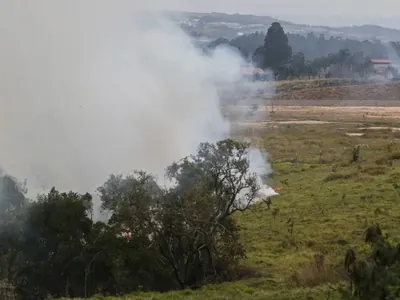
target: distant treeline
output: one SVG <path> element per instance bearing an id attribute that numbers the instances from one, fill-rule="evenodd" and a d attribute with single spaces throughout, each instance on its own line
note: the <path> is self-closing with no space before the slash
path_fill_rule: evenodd
<path id="1" fill-rule="evenodd" d="M 237 49 L 245 59 L 263 69 L 270 69 L 274 74 L 275 79 L 286 79 L 296 77 L 337 77 L 341 78 L 366 79 L 379 74 L 387 78 L 398 77 L 398 70 L 390 65 L 382 72 L 373 67 L 370 59 L 388 59 L 397 60 L 400 52 L 400 42 L 394 42 L 384 44 L 379 41 L 361 41 L 331 37 L 327 40 L 323 35 L 317 36 L 311 33 L 306 36 L 286 34 L 279 22 L 273 22 L 266 34 L 259 32 L 248 35 L 243 35 L 230 41 L 222 38 L 215 40 L 207 45 L 205 51 L 211 51 L 220 45 L 226 44 Z"/>
<path id="2" fill-rule="evenodd" d="M 382 43 L 380 40 L 367 40 L 361 41 L 347 38 L 335 37 L 326 38 L 323 34 L 319 35 L 312 33 L 305 35 L 287 33 L 289 44 L 292 48 L 293 53 L 302 52 L 306 59 L 310 60 L 326 56 L 332 53 L 336 53 L 342 49 L 348 49 L 354 52 L 363 52 L 364 55 L 371 58 L 384 59 L 391 58 L 396 51 L 399 52 L 400 48 L 399 42 L 393 42 L 389 44 Z M 224 43 L 228 43 L 232 46 L 238 48 L 245 57 L 251 56 L 257 48 L 263 45 L 266 34 L 265 32 L 256 32 L 254 33 L 240 36 L 230 41 L 225 39 L 218 39 L 210 43 L 211 47 L 218 44 Z"/>

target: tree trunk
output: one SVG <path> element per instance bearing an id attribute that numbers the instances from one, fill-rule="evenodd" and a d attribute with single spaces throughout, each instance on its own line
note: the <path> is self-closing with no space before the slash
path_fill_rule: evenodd
<path id="1" fill-rule="evenodd" d="M 69 284 L 69 279 L 67 276 L 65 287 L 65 298 L 69 298 L 69 289 L 70 283 Z"/>

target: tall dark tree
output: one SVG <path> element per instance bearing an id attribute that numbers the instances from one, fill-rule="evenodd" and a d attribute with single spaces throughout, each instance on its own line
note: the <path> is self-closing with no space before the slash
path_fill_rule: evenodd
<path id="1" fill-rule="evenodd" d="M 279 22 L 275 22 L 269 27 L 264 41 L 264 45 L 256 50 L 254 54 L 254 60 L 261 68 L 265 69 L 269 68 L 276 72 L 285 67 L 289 62 L 291 58 L 292 54 L 292 49 L 288 42 L 288 38 L 284 31 L 282 27 Z"/>

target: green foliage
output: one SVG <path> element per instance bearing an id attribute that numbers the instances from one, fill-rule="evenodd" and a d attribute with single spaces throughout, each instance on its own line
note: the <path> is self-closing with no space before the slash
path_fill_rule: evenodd
<path id="1" fill-rule="evenodd" d="M 205 143 L 200 145 L 197 153 L 171 165 L 166 171 L 170 181 L 177 183 L 172 188 L 164 190 L 159 187 L 153 177 L 143 172 L 138 172 L 133 176 L 125 178 L 113 176 L 99 189 L 103 207 L 111 212 L 110 224 L 130 233 L 132 237 L 139 237 L 150 245 L 154 245 L 159 252 L 160 258 L 173 275 L 180 288 L 194 288 L 209 282 L 215 282 L 231 278 L 230 269 L 235 266 L 238 259 L 244 257 L 244 250 L 239 241 L 236 224 L 231 215 L 236 211 L 247 209 L 253 202 L 259 188 L 255 176 L 249 172 L 249 163 L 246 156 L 248 145 L 228 139 L 214 144 Z"/>
<path id="2" fill-rule="evenodd" d="M 351 295 L 355 298 L 364 300 L 387 299 L 398 299 L 400 296 L 400 246 L 392 244 L 387 237 L 384 236 L 379 226 L 375 225 L 368 228 L 365 234 L 365 242 L 371 245 L 371 253 L 366 259 L 357 259 L 355 252 L 351 248 L 347 253 L 345 259 L 345 267 L 349 275 Z"/>
<path id="3" fill-rule="evenodd" d="M 0 280 L 0 299 L 5 300 L 17 300 L 17 294 L 13 285 L 8 282 L 8 280 Z"/>
<path id="4" fill-rule="evenodd" d="M 0 220 L 6 223 L 12 221 L 20 211 L 25 203 L 25 198 L 24 194 L 26 191 L 26 183 L 22 184 L 20 183 L 14 178 L 8 175 L 3 174 L 0 171 Z"/>
<path id="5" fill-rule="evenodd" d="M 4 176 L 0 178 L 1 189 L 0 214 L 3 223 L 0 234 L 1 279 L 11 287 L 15 286 L 15 290 L 22 299 L 46 299 L 50 297 L 87 297 L 98 293 L 118 295 L 138 291 L 198 288 L 205 284 L 237 279 L 238 260 L 245 258 L 245 251 L 240 241 L 239 228 L 233 216 L 234 212 L 247 210 L 253 203 L 259 188 L 257 178 L 249 171 L 248 150 L 249 144 L 228 139 L 215 144 L 205 143 L 200 145 L 197 153 L 172 164 L 166 171 L 171 183 L 169 188 L 160 187 L 153 176 L 143 171 L 138 171 L 128 176 L 112 175 L 98 190 L 103 209 L 110 214 L 108 223 L 93 222 L 92 196 L 88 194 L 81 195 L 73 192 L 61 193 L 54 188 L 47 194 L 39 196 L 36 201 L 30 203 L 26 200 L 20 187 L 12 177 Z M 6 293 L 6 288 L 0 287 L 0 292 Z"/>

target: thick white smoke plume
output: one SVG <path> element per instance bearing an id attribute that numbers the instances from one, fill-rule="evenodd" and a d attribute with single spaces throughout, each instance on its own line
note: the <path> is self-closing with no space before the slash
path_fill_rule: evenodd
<path id="1" fill-rule="evenodd" d="M 194 151 L 200 142 L 217 140 L 228 136 L 229 127 L 220 114 L 218 93 L 214 84 L 224 82 L 231 83 L 239 78 L 242 61 L 236 54 L 225 49 L 218 50 L 212 57 L 206 57 L 193 47 L 189 38 L 176 26 L 150 9 L 151 14 L 145 14 L 143 1 L 69 0 L 37 0 L 33 1 L 14 0 L 0 2 L 0 125 L 1 143 L 0 152 L 1 166 L 9 173 L 20 179 L 27 178 L 30 191 L 35 194 L 53 186 L 61 190 L 75 190 L 81 192 L 92 192 L 107 179 L 108 174 L 130 173 L 133 169 L 142 169 L 163 177 L 165 167 L 172 162 Z"/>

